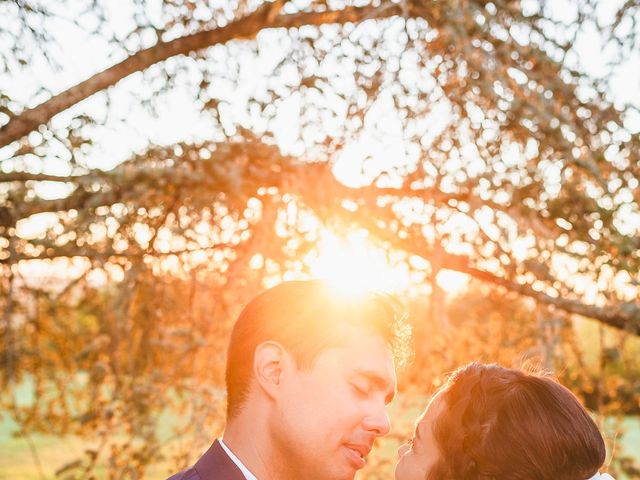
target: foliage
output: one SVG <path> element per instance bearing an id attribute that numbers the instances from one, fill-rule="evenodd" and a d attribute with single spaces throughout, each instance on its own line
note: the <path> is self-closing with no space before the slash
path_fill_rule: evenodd
<path id="1" fill-rule="evenodd" d="M 35 431 L 80 434 L 91 441 L 86 457 L 59 474 L 67 479 L 87 475 L 101 462 L 113 477 L 141 477 L 148 463 L 170 454 L 178 465 L 187 465 L 191 441 L 202 442 L 221 427 L 221 370 L 228 327 L 241 305 L 264 285 L 287 276 L 309 274 L 303 257 L 316 248 L 324 228 L 342 235 L 364 230 L 375 245 L 400 254 L 420 283 L 421 300 L 411 302 L 419 348 L 407 384 L 430 385 L 438 373 L 476 357 L 508 363 L 522 355 L 538 356 L 593 407 L 603 412 L 637 410 L 638 366 L 629 360 L 640 330 L 640 142 L 637 106 L 613 89 L 627 63 L 637 60 L 639 3 L 583 0 L 562 10 L 550 2 L 473 0 L 340 2 L 334 1 L 217 2 L 212 0 L 128 0 L 117 5 L 132 22 L 118 22 L 114 7 L 105 1 L 55 2 L 3 0 L 0 4 L 0 303 L 0 378 L 4 407 L 16 418 L 24 434 Z M 447 309 L 435 278 L 443 270 L 462 272 L 488 288 Z M 71 31 L 102 55 L 77 60 L 92 67 L 80 76 L 69 74 L 66 37 L 60 31 Z M 575 336 L 588 317 L 616 341 L 582 349 Z M 159 438 L 155 422 L 167 408 L 181 418 L 174 439 Z M 612 61 L 593 73 L 584 58 L 585 44 L 599 44 Z M 27 379 L 34 381 L 34 402 L 28 406 L 14 402 L 12 392 Z M 179 114 L 165 113 L 176 102 L 199 117 L 192 133 Z M 344 167 L 362 173 L 346 182 L 337 178 Z M 160 135 L 144 125 L 164 125 Z M 587 359 L 597 349 L 596 366 Z"/>

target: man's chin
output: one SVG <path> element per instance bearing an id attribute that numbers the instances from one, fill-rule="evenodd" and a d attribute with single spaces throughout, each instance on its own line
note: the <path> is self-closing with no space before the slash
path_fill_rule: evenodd
<path id="1" fill-rule="evenodd" d="M 341 456 L 334 453 L 327 462 L 311 464 L 306 465 L 305 469 L 308 473 L 303 477 L 295 476 L 296 480 L 303 478 L 306 480 L 354 480 L 358 469 L 353 466 L 343 455 Z"/>
<path id="2" fill-rule="evenodd" d="M 350 462 L 346 459 L 334 458 L 334 464 L 331 466 L 333 467 L 330 471 L 326 471 L 326 480 L 354 480 L 354 479 L 359 468 L 357 468 Z"/>
<path id="3" fill-rule="evenodd" d="M 336 469 L 330 472 L 326 472 L 322 475 L 310 475 L 304 476 L 305 480 L 355 480 L 356 471 L 352 469 L 345 468 L 340 470 Z"/>

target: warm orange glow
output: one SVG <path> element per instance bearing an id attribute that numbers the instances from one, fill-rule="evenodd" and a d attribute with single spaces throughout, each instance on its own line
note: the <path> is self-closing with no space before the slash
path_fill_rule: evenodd
<path id="1" fill-rule="evenodd" d="M 356 295 L 369 291 L 382 291 L 392 293 L 398 293 L 410 291 L 422 282 L 410 270 L 405 259 L 392 260 L 386 250 L 373 244 L 368 238 L 366 232 L 362 231 L 343 236 L 325 230 L 320 236 L 316 249 L 304 259 L 313 277 L 325 279 L 345 294 Z M 447 294 L 456 295 L 468 287 L 469 277 L 465 274 L 448 270 L 441 270 L 437 277 L 438 284 Z"/>
<path id="2" fill-rule="evenodd" d="M 438 286 L 448 293 L 454 295 L 459 293 L 467 287 L 469 282 L 469 276 L 463 273 L 449 270 L 442 270 L 437 275 L 436 279 Z"/>
<path id="3" fill-rule="evenodd" d="M 327 280 L 343 293 L 352 294 L 359 294 L 370 290 L 384 291 L 389 293 L 405 291 L 411 286 L 411 278 L 409 270 L 406 264 L 401 262 L 394 263 L 390 261 L 389 256 L 385 250 L 372 244 L 364 231 L 353 233 L 345 237 L 340 237 L 326 230 L 320 237 L 317 250 L 305 258 L 305 262 L 309 267 L 311 275 L 316 278 L 322 278 Z"/>

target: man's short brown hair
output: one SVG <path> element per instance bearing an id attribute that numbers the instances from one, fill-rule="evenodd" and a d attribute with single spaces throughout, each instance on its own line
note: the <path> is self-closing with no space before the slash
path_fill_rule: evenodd
<path id="1" fill-rule="evenodd" d="M 403 327 L 397 301 L 392 296 L 379 293 L 370 293 L 357 296 L 342 295 L 325 282 L 320 280 L 284 282 L 258 295 L 244 308 L 233 328 L 229 344 L 226 372 L 227 404 L 227 417 L 231 418 L 239 412 L 247 394 L 250 385 L 255 350 L 258 345 L 266 341 L 277 341 L 291 354 L 299 368 L 309 368 L 319 353 L 324 349 L 341 344 L 351 326 L 359 327 L 381 335 L 397 358 L 406 351 L 407 329 Z"/>

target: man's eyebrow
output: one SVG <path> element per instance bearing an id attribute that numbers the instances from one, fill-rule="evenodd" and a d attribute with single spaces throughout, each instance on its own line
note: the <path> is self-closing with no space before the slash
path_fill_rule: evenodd
<path id="1" fill-rule="evenodd" d="M 359 369 L 354 372 L 355 375 L 362 377 L 373 384 L 381 390 L 389 390 L 385 398 L 385 403 L 390 403 L 396 395 L 395 385 L 389 388 L 390 383 L 387 379 L 372 371 Z"/>

